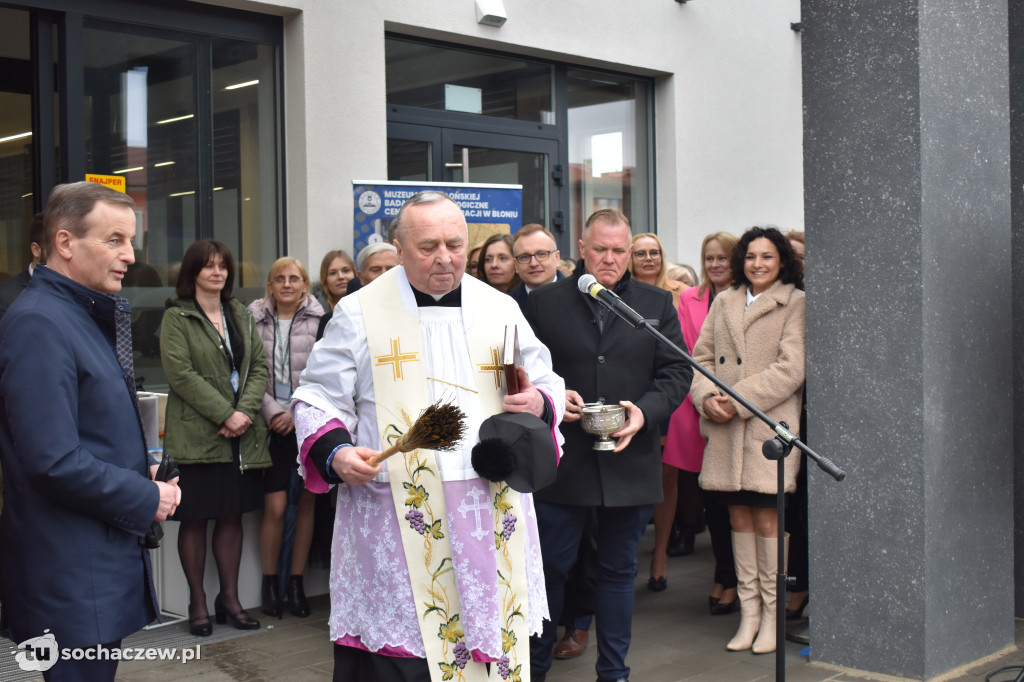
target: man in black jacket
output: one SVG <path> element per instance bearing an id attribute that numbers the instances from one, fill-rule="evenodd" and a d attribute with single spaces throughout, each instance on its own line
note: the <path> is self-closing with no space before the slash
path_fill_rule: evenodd
<path id="1" fill-rule="evenodd" d="M 33 218 L 29 233 L 30 248 L 32 259 L 26 269 L 5 282 L 0 283 L 0 319 L 4 315 L 11 304 L 28 284 L 31 279 L 34 269 L 40 262 L 42 252 L 43 232 L 43 213 L 38 213 Z"/>
<path id="2" fill-rule="evenodd" d="M 577 288 L 581 274 L 591 273 L 603 287 L 613 291 L 679 347 L 684 343 L 670 293 L 631 279 L 626 267 L 631 253 L 631 231 L 627 217 L 615 210 L 602 209 L 589 217 L 578 245 L 583 259 L 573 276 L 537 290 L 528 297 L 527 318 L 551 352 L 554 368 L 566 381 L 566 411 L 562 426 L 565 444 L 556 482 L 535 494 L 550 614 L 557 616 L 561 612 L 566 575 L 574 560 L 587 518 L 596 511 L 598 560 L 595 610 L 598 646 L 597 674 L 600 682 L 629 679 L 629 668 L 625 663 L 630 641 L 637 545 L 656 503 L 661 499 L 661 451 L 658 425 L 683 401 L 693 374 L 688 365 L 670 349 L 620 319 Z M 629 421 L 611 437 L 618 440 L 614 451 L 594 451 L 594 436 L 583 431 L 579 417 L 584 403 L 623 404 Z M 557 625 L 548 621 L 542 635 L 531 640 L 532 679 L 543 680 L 550 666 Z"/>

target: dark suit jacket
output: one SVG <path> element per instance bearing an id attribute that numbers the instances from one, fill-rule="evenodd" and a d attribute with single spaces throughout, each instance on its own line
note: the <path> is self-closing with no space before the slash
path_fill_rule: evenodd
<path id="1" fill-rule="evenodd" d="M 530 294 L 526 289 L 525 283 L 522 283 L 509 292 L 509 295 L 513 297 L 517 302 L 525 315 L 527 308 L 527 300 Z M 556 271 L 556 282 L 565 278 L 565 275 L 560 271 Z M 555 284 L 552 282 L 537 288 L 538 289 Z"/>
<path id="2" fill-rule="evenodd" d="M 661 500 L 661 455 L 659 426 L 684 399 L 693 373 L 687 363 L 648 333 L 634 328 L 606 310 L 602 332 L 597 326 L 597 302 L 578 291 L 577 284 L 583 270 L 581 265 L 573 276 L 539 288 L 529 295 L 526 315 L 538 336 L 551 350 L 554 370 L 565 379 L 567 389 L 576 390 L 587 403 L 602 400 L 609 405 L 628 399 L 644 412 L 645 426 L 622 453 L 593 451 L 594 436 L 583 431 L 579 421 L 560 425 L 565 441 L 556 483 L 534 494 L 538 500 L 555 504 L 621 506 L 652 504 Z M 680 347 L 685 345 L 669 292 L 631 279 L 627 271 L 615 293 L 645 317 L 651 325 Z"/>
<path id="3" fill-rule="evenodd" d="M 3 601 L 15 642 L 39 636 L 48 628 L 60 647 L 88 646 L 119 640 L 154 620 L 156 612 L 150 573 L 149 551 L 139 545 L 157 512 L 159 489 L 148 479 L 148 460 L 141 425 L 114 350 L 114 300 L 41 266 L 0 323 L 0 452 L 5 478 L 5 508 L 0 528 L 3 570 Z"/>
<path id="4" fill-rule="evenodd" d="M 32 278 L 27 268 L 25 270 L 8 280 L 0 283 L 0 320 L 15 299 L 19 296 Z"/>

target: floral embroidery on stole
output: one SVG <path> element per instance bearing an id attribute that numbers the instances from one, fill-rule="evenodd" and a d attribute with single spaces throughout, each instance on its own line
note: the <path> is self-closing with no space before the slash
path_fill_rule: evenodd
<path id="1" fill-rule="evenodd" d="M 529 629 L 525 559 L 525 518 L 519 494 L 503 483 L 489 483 L 489 497 L 494 510 L 494 544 L 497 555 L 496 582 L 500 596 L 500 627 L 502 657 L 487 670 L 484 664 L 473 661 L 467 646 L 451 551 L 445 498 L 434 451 L 421 450 L 393 455 L 386 463 L 395 507 L 400 523 L 402 541 L 432 682 L 500 680 L 511 682 L 529 682 Z M 391 445 L 429 404 L 427 369 L 418 317 L 403 307 L 399 292 L 398 277 L 388 272 L 373 288 L 359 292 L 372 367 L 381 449 Z M 504 389 L 489 367 L 503 340 L 504 321 L 490 318 L 490 311 L 474 310 L 475 320 L 466 337 L 473 367 L 478 368 L 476 389 L 485 415 L 501 412 Z"/>

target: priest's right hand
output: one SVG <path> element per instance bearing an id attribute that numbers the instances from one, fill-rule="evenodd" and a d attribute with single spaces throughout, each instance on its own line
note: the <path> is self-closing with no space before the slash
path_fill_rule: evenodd
<path id="1" fill-rule="evenodd" d="M 379 451 L 360 446 L 349 446 L 340 448 L 331 462 L 331 469 L 346 483 L 350 485 L 362 485 L 374 479 L 381 472 L 381 465 L 370 465 L 366 460 L 380 453 Z"/>
<path id="2" fill-rule="evenodd" d="M 582 417 L 581 410 L 585 403 L 580 394 L 574 390 L 570 389 L 566 389 L 565 394 L 565 409 L 563 417 L 563 422 L 573 422 L 578 420 Z"/>

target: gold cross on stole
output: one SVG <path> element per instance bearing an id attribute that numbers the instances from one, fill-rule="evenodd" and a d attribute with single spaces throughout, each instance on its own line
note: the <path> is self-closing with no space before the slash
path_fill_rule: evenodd
<path id="1" fill-rule="evenodd" d="M 400 347 L 400 343 L 399 339 L 391 338 L 390 342 L 392 354 L 375 356 L 376 366 L 381 366 L 391 363 L 395 381 L 403 379 L 402 363 L 407 361 L 411 362 L 418 361 L 417 353 L 402 353 Z"/>
<path id="2" fill-rule="evenodd" d="M 499 360 L 499 350 L 495 347 L 491 347 L 491 364 L 483 363 L 478 363 L 479 373 L 485 373 L 494 372 L 495 388 L 500 389 L 502 385 L 502 378 L 504 375 L 504 367 Z"/>

